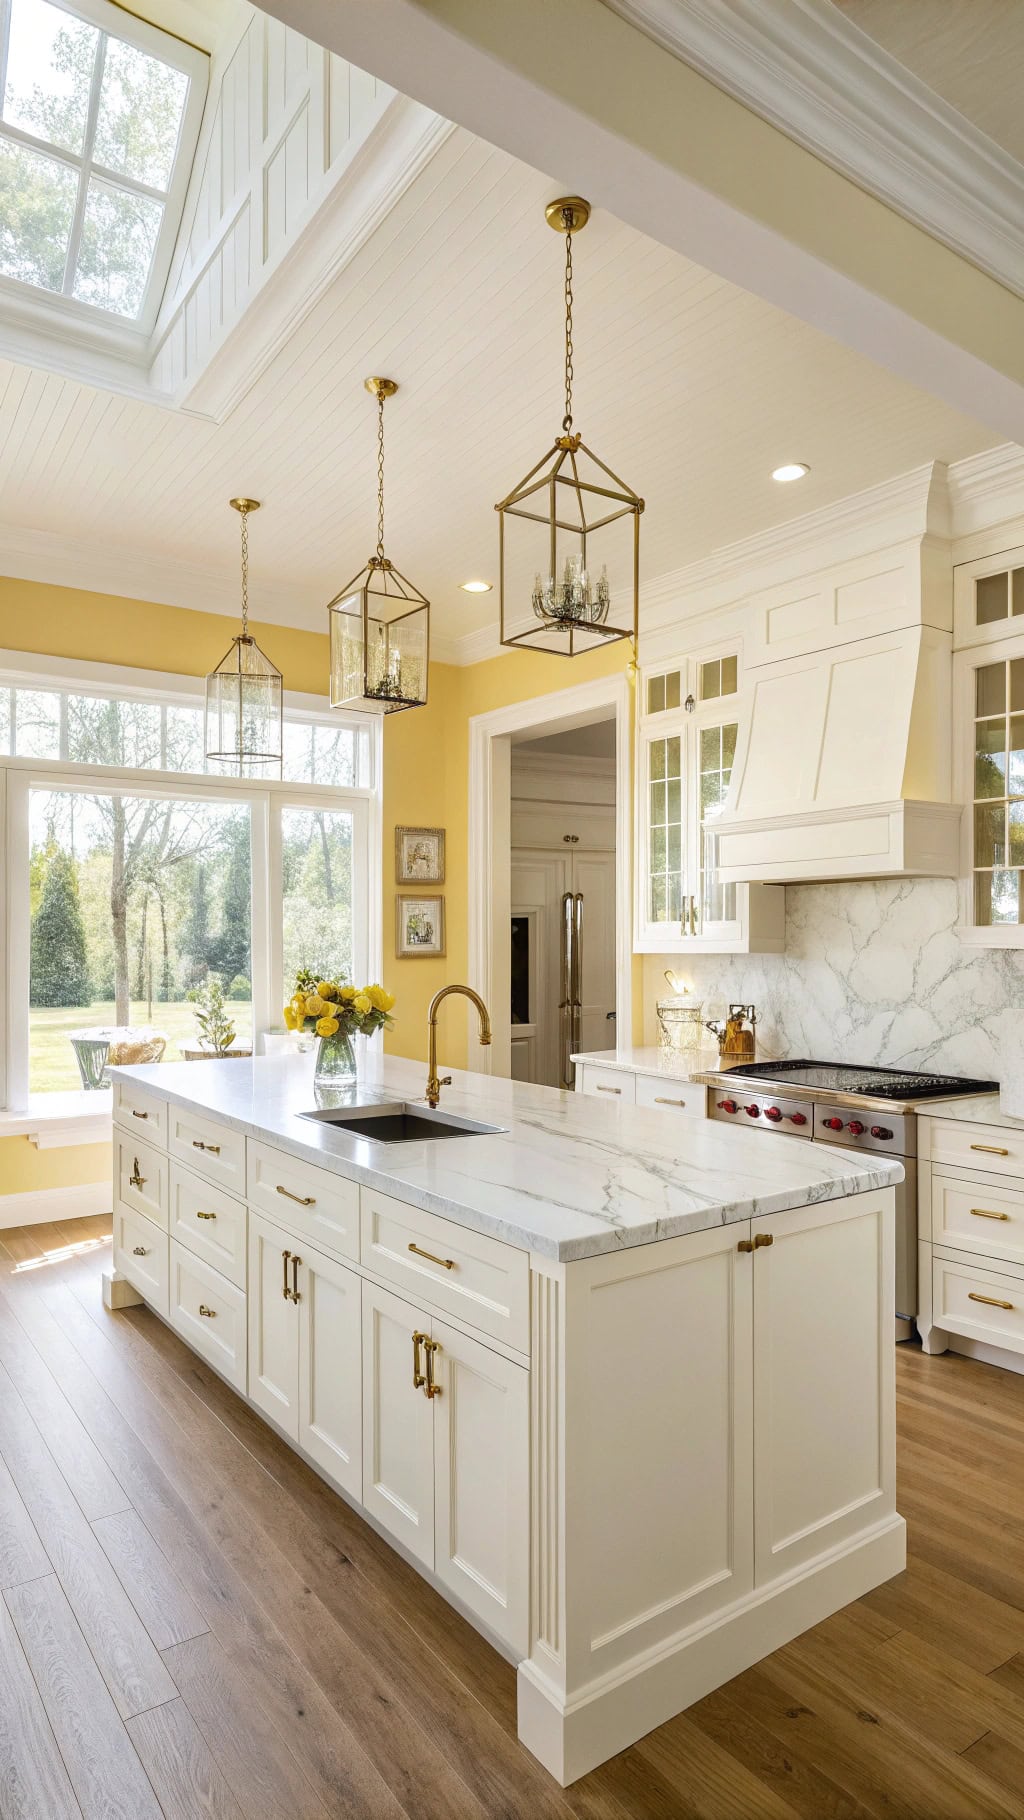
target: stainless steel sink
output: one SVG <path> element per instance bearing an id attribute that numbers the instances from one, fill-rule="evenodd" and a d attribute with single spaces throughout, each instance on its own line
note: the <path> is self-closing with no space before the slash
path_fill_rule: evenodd
<path id="1" fill-rule="evenodd" d="M 431 1109 L 423 1103 L 393 1102 L 370 1105 L 321 1109 L 303 1113 L 299 1116 L 327 1124 L 382 1144 L 412 1143 L 467 1136 L 501 1134 L 506 1128 Z"/>

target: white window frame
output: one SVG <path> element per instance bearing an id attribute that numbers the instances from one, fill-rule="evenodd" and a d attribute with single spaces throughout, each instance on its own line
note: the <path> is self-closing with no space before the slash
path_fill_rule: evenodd
<path id="1" fill-rule="evenodd" d="M 974 842 L 974 741 L 976 685 L 975 674 L 979 668 L 996 662 L 1024 658 L 1024 626 L 1019 615 L 1016 621 L 996 622 L 1003 633 L 999 638 L 987 637 L 953 656 L 953 800 L 963 805 L 961 820 L 957 936 L 966 947 L 1024 949 L 1024 924 L 979 925 L 975 919 L 973 846 Z M 979 567 L 977 573 L 991 572 L 1001 566 L 989 561 L 986 571 Z M 991 633 L 992 627 L 984 627 L 982 633 Z"/>
<path id="2" fill-rule="evenodd" d="M 2 136 L 67 166 L 77 174 L 79 187 L 66 261 L 64 285 L 72 284 L 76 268 L 90 176 L 162 203 L 163 215 L 140 312 L 131 318 L 74 297 L 67 289 L 57 292 L 0 274 L 0 290 L 6 314 L 33 328 L 43 315 L 56 334 L 73 326 L 116 339 L 145 341 L 155 327 L 182 218 L 208 90 L 210 60 L 206 53 L 108 0 L 48 0 L 60 10 L 96 27 L 109 37 L 131 45 L 186 74 L 189 83 L 168 190 L 164 192 L 94 162 L 92 155 L 103 68 L 103 50 L 91 93 L 82 152 L 76 154 L 53 145 L 22 128 L 0 120 Z M 12 0 L 0 0 L 0 98 L 6 85 L 6 56 Z"/>
<path id="3" fill-rule="evenodd" d="M 286 713 L 334 727 L 344 720 L 369 734 L 368 784 L 355 787 L 236 778 L 138 768 L 90 766 L 65 759 L 47 760 L 0 755 L 0 852 L 5 860 L 0 885 L 0 953 L 4 958 L 0 987 L 0 1137 L 22 1131 L 42 1143 L 80 1143 L 109 1133 L 109 1111 L 97 1108 L 95 1093 L 28 1095 L 30 919 L 28 881 L 30 792 L 34 788 L 100 793 L 111 790 L 134 796 L 249 803 L 251 811 L 252 915 L 251 926 L 254 1053 L 269 1026 L 280 1024 L 285 985 L 282 976 L 282 847 L 279 814 L 284 807 L 345 811 L 353 814 L 353 877 L 365 877 L 366 890 L 353 900 L 353 959 L 355 971 L 379 979 L 382 966 L 382 724 L 379 716 L 342 716 L 330 709 L 326 698 L 285 693 Z M 23 666 L 16 673 L 0 652 L 0 682 L 72 692 L 130 694 L 133 699 L 193 705 L 202 703 L 200 679 L 63 660 L 21 657 Z"/>

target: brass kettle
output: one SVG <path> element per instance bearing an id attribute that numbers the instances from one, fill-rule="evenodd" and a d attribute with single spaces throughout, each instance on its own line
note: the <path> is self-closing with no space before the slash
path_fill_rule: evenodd
<path id="1" fill-rule="evenodd" d="M 727 1018 L 706 1020 L 705 1027 L 718 1038 L 720 1059 L 728 1057 L 734 1060 L 754 1059 L 755 1053 L 756 1029 L 756 1007 L 752 1004 L 729 1004 Z"/>

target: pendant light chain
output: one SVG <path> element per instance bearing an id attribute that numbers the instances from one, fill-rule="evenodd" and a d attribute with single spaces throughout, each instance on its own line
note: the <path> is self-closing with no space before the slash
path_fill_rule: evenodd
<path id="1" fill-rule="evenodd" d="M 567 434 L 571 432 L 572 420 L 573 355 L 573 287 L 572 252 L 572 234 L 573 212 L 570 208 L 564 208 L 563 214 L 566 230 L 566 266 L 564 291 L 566 316 L 565 339 L 565 414 L 562 425 L 563 431 Z"/>
<path id="2" fill-rule="evenodd" d="M 248 620 L 249 605 L 248 590 L 248 532 L 247 528 L 248 508 L 240 509 L 241 529 L 242 607 L 242 637 L 245 642 L 249 641 Z"/>
<path id="3" fill-rule="evenodd" d="M 378 396 L 378 526 L 377 559 L 383 564 L 384 556 L 384 394 L 382 390 Z"/>

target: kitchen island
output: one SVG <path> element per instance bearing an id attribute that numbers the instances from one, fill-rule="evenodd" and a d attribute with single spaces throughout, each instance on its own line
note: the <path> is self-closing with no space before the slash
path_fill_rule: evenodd
<path id="1" fill-rule="evenodd" d="M 384 1105 L 422 1117 L 425 1068 L 389 1057 L 355 1088 L 315 1095 L 309 1057 L 114 1069 L 114 1263 L 109 1305 L 146 1300 L 518 1666 L 520 1737 L 565 1785 L 766 1653 L 903 1568 L 905 1536 L 894 1502 L 893 1189 L 900 1165 L 809 1145 L 765 1145 L 756 1134 L 475 1074 L 456 1073 L 439 1110 L 457 1129 L 394 1144 L 368 1136 Z M 330 1122 L 359 1110 L 362 1134 Z"/>

